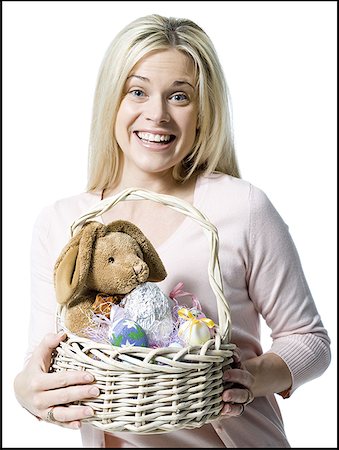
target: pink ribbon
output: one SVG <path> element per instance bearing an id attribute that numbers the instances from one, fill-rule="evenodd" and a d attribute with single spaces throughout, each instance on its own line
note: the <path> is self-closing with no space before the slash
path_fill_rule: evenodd
<path id="1" fill-rule="evenodd" d="M 177 302 L 177 298 L 186 296 L 190 296 L 192 298 L 192 302 L 195 308 L 196 308 L 201 311 L 201 307 L 200 303 L 197 298 L 193 293 L 187 292 L 183 290 L 184 284 L 183 282 L 179 282 L 171 291 L 168 296 L 173 300 Z"/>

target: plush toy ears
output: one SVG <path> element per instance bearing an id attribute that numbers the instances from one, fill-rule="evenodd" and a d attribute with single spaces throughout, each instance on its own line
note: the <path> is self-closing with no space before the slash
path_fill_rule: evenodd
<path id="1" fill-rule="evenodd" d="M 81 230 L 73 237 L 69 241 L 62 251 L 57 260 L 54 267 L 54 283 L 57 301 L 61 304 L 69 303 L 77 294 L 84 287 L 87 277 L 91 262 L 92 251 L 98 232 L 105 226 L 98 222 L 89 222 L 83 226 Z"/>
<path id="2" fill-rule="evenodd" d="M 167 275 L 165 268 L 157 252 L 154 247 L 148 239 L 143 233 L 137 226 L 130 222 L 121 220 L 117 220 L 107 225 L 107 232 L 122 232 L 129 235 L 136 240 L 142 250 L 143 256 L 145 262 L 148 266 L 149 270 L 149 274 L 148 281 L 153 282 L 159 282 L 165 279 Z"/>
<path id="3" fill-rule="evenodd" d="M 136 240 L 142 251 L 144 259 L 149 269 L 149 274 L 148 281 L 157 282 L 161 281 L 166 278 L 167 274 L 160 257 L 151 243 L 136 225 L 126 221 L 119 220 L 110 223 L 106 226 L 98 222 L 89 222 L 83 226 L 79 232 L 73 237 L 69 241 L 62 251 L 55 264 L 54 271 L 54 281 L 56 296 L 58 303 L 63 304 L 69 303 L 82 290 L 85 285 L 89 270 L 91 265 L 92 253 L 96 239 L 105 235 L 111 232 L 122 232 L 127 234 Z"/>

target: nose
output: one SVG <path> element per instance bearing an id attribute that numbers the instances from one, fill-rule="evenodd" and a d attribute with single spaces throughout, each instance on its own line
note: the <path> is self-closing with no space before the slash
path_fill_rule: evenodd
<path id="1" fill-rule="evenodd" d="M 158 124 L 162 123 L 166 123 L 170 121 L 170 116 L 167 105 L 166 100 L 161 97 L 154 97 L 148 101 L 146 106 L 145 115 L 146 119 L 153 122 Z"/>
<path id="2" fill-rule="evenodd" d="M 149 274 L 149 270 L 147 265 L 145 262 L 141 261 L 136 263 L 133 265 L 133 270 L 139 282 L 147 281 L 145 280 L 147 279 Z"/>

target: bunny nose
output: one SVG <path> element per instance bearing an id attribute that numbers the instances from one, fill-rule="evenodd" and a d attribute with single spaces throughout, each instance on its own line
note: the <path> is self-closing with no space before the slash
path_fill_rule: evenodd
<path id="1" fill-rule="evenodd" d="M 143 267 L 144 266 L 140 263 L 135 265 L 134 265 L 133 269 L 136 275 L 137 275 L 142 271 Z"/>
<path id="2" fill-rule="evenodd" d="M 133 266 L 133 270 L 135 274 L 136 274 L 139 281 L 144 281 L 147 279 L 149 272 L 148 268 L 146 264 L 142 262 L 139 262 Z"/>

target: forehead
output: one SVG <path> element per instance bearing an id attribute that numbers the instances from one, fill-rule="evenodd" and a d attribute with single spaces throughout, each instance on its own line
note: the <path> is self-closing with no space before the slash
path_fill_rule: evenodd
<path id="1" fill-rule="evenodd" d="M 139 60 L 137 64 L 133 68 L 128 76 L 136 75 L 150 79 L 159 76 L 162 78 L 177 80 L 181 79 L 193 82 L 194 78 L 194 65 L 192 60 L 185 54 L 175 49 L 168 49 L 164 50 L 157 50 L 149 53 Z"/>

